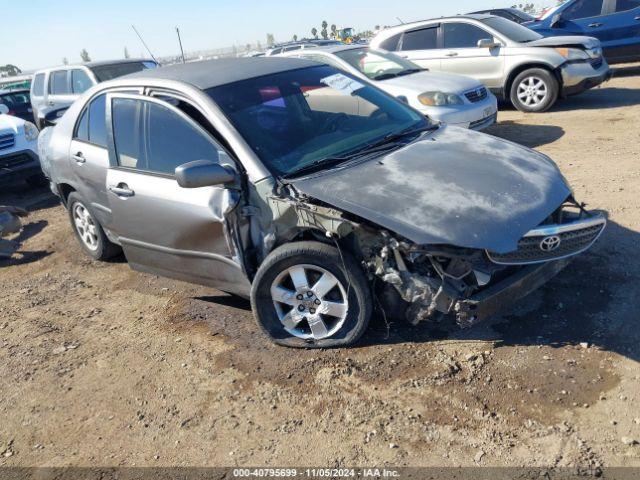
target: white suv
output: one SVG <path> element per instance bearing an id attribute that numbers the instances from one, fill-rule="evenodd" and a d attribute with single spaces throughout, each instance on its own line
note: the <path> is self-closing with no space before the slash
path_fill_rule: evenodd
<path id="1" fill-rule="evenodd" d="M 4 185 L 18 181 L 24 180 L 33 185 L 39 185 L 44 183 L 44 177 L 41 169 L 37 151 L 37 145 L 38 131 L 35 125 L 18 117 L 8 115 L 8 107 L 0 103 L 0 185 Z"/>
<path id="2" fill-rule="evenodd" d="M 35 124 L 40 129 L 44 128 L 46 115 L 50 112 L 69 107 L 78 97 L 88 89 L 98 83 L 140 71 L 158 66 L 155 61 L 142 59 L 128 59 L 124 60 L 93 62 L 76 65 L 66 65 L 37 71 L 34 75 L 30 94 Z"/>

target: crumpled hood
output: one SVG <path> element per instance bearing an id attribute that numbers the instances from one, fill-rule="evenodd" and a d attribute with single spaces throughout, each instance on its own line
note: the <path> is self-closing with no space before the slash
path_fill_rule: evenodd
<path id="1" fill-rule="evenodd" d="M 9 133 L 18 134 L 20 127 L 24 125 L 24 120 L 17 117 L 5 114 L 0 114 L 0 134 L 5 134 Z"/>
<path id="2" fill-rule="evenodd" d="M 482 84 L 475 79 L 461 75 L 428 71 L 426 71 L 380 81 L 379 83 L 381 87 L 389 85 L 395 87 L 409 90 L 418 94 L 423 92 L 438 91 L 449 93 L 462 93 L 480 87 Z"/>
<path id="3" fill-rule="evenodd" d="M 435 132 L 427 132 L 419 140 L 386 155 L 364 162 L 292 181 L 294 187 L 304 194 L 371 221 L 418 244 L 447 244 L 504 253 L 517 249 L 517 242 L 525 233 L 539 225 L 570 195 L 570 190 L 555 164 L 547 157 L 530 149 L 484 134 L 446 125 Z"/>
<path id="4" fill-rule="evenodd" d="M 532 46 L 536 47 L 577 46 L 581 46 L 587 49 L 599 47 L 601 42 L 596 38 L 585 36 L 560 35 L 556 36 L 546 37 L 522 44 L 526 47 Z"/>

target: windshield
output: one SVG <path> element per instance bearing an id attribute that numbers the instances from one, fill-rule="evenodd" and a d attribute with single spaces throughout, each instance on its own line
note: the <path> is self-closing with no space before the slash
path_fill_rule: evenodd
<path id="1" fill-rule="evenodd" d="M 414 73 L 423 70 L 418 65 L 394 54 L 385 52 L 375 51 L 368 48 L 362 48 L 358 49 L 352 49 L 336 52 L 335 55 L 350 64 L 371 79 L 376 80 L 382 80 L 387 78 L 391 78 L 406 74 Z"/>
<path id="2" fill-rule="evenodd" d="M 290 175 L 315 163 L 322 169 L 322 163 L 326 161 L 326 165 L 336 158 L 367 147 L 384 139 L 388 135 L 415 128 L 425 128 L 431 125 L 429 121 L 417 112 L 385 93 L 329 66 L 318 66 L 263 76 L 208 89 L 207 94 L 216 102 L 256 154 L 271 171 L 280 176 Z"/>
<path id="3" fill-rule="evenodd" d="M 129 62 L 96 66 L 90 67 L 99 82 L 102 82 L 147 69 L 158 67 L 156 63 L 151 61 L 141 61 L 139 62 Z"/>
<path id="4" fill-rule="evenodd" d="M 481 20 L 481 22 L 494 29 L 509 39 L 516 42 L 523 43 L 541 39 L 541 35 L 526 27 L 501 17 L 492 17 Z"/>

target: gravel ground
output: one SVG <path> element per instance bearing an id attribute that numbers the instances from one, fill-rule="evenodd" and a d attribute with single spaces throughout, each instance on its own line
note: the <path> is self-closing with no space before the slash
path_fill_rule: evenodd
<path id="1" fill-rule="evenodd" d="M 413 327 L 375 320 L 363 343 L 357 348 L 325 351 L 290 350 L 269 344 L 258 331 L 247 303 L 214 290 L 136 273 L 122 260 L 100 264 L 84 258 L 72 234 L 66 213 L 44 190 L 0 192 L 0 203 L 27 205 L 33 212 L 22 235 L 22 252 L 0 266 L 0 466 L 188 465 L 225 466 L 564 466 L 594 469 L 604 466 L 640 466 L 640 327 L 640 318 L 634 302 L 640 295 L 640 163 L 640 66 L 618 68 L 615 78 L 603 87 L 560 102 L 551 112 L 533 116 L 506 109 L 489 133 L 536 148 L 554 158 L 575 189 L 576 197 L 609 214 L 610 223 L 600 242 L 545 287 L 529 296 L 503 315 L 464 332 L 445 324 Z"/>

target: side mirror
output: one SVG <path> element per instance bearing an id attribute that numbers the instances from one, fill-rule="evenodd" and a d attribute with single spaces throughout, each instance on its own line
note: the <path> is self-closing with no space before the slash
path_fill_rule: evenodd
<path id="1" fill-rule="evenodd" d="M 9 109 L 7 105 L 3 104 L 0 104 L 0 114 L 7 114 L 9 113 Z"/>
<path id="2" fill-rule="evenodd" d="M 204 160 L 197 160 L 178 166 L 175 170 L 175 176 L 180 187 L 187 188 L 195 188 L 226 184 L 232 182 L 236 179 L 236 174 L 232 169 L 210 161 Z"/>
<path id="3" fill-rule="evenodd" d="M 501 46 L 501 44 L 493 39 L 487 39 L 482 39 L 477 42 L 477 47 L 480 48 L 489 48 L 487 49 L 495 48 Z"/>
<path id="4" fill-rule="evenodd" d="M 556 13 L 552 18 L 551 20 L 550 27 L 553 28 L 559 27 L 562 22 L 562 13 Z"/>
<path id="5" fill-rule="evenodd" d="M 53 110 L 46 113 L 44 117 L 44 122 L 43 122 L 45 126 L 55 126 L 60 118 L 64 115 L 68 108 L 69 107 L 65 107 Z"/>

